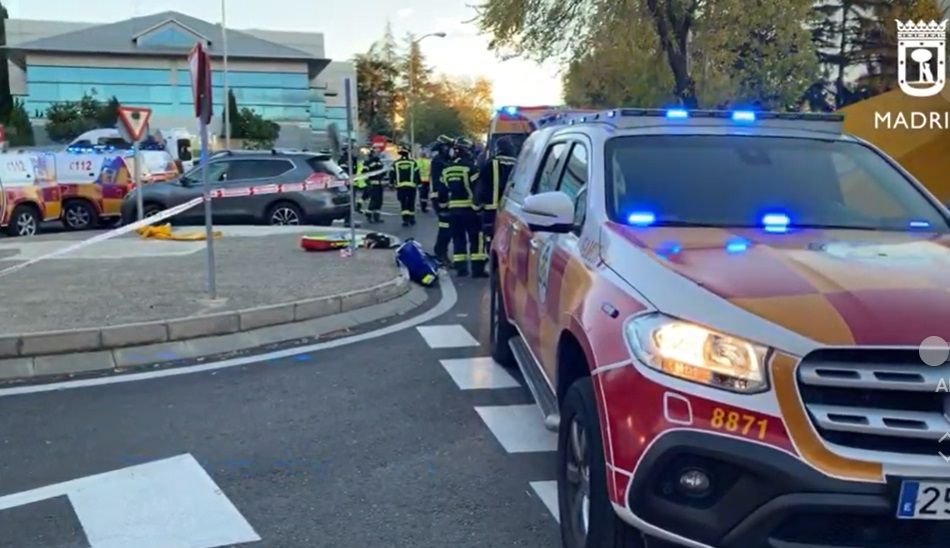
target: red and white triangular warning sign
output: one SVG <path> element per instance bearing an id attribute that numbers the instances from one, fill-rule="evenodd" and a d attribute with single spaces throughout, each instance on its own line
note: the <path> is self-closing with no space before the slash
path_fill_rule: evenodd
<path id="1" fill-rule="evenodd" d="M 118 115 L 119 119 L 127 133 L 133 142 L 140 142 L 145 136 L 146 130 L 152 112 L 151 108 L 119 106 L 118 111 Z"/>

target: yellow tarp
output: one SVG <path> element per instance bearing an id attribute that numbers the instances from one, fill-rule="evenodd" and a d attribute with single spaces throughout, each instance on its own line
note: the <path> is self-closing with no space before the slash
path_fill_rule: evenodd
<path id="1" fill-rule="evenodd" d="M 204 231 L 184 232 L 173 232 L 172 228 L 170 224 L 165 224 L 156 226 L 147 226 L 137 230 L 137 232 L 142 238 L 149 239 L 155 239 L 177 241 L 201 241 L 206 239 Z M 213 231 L 213 238 L 218 239 L 223 235 L 220 231 Z"/>
<path id="2" fill-rule="evenodd" d="M 887 128 L 882 122 L 875 128 L 875 113 L 883 114 L 890 113 L 892 124 L 900 112 L 910 122 L 912 112 L 923 112 L 929 121 L 932 112 L 940 113 L 941 120 L 950 109 L 950 86 L 946 86 L 942 93 L 932 97 L 920 98 L 908 96 L 898 89 L 876 96 L 841 109 L 845 117 L 844 127 L 846 132 L 868 141 L 882 149 L 909 171 L 943 202 L 950 202 L 950 128 Z"/>

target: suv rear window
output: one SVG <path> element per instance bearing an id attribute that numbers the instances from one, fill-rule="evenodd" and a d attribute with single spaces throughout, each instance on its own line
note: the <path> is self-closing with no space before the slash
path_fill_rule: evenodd
<path id="1" fill-rule="evenodd" d="M 608 209 L 615 220 L 623 223 L 632 212 L 650 212 L 656 217 L 656 224 L 694 224 L 707 226 L 758 227 L 763 214 L 778 211 L 786 213 L 794 226 L 888 230 L 906 230 L 909 226 L 929 227 L 941 233 L 948 230 L 947 220 L 905 177 L 875 151 L 859 143 L 798 138 L 735 136 L 634 136 L 613 138 L 606 145 L 606 172 Z"/>

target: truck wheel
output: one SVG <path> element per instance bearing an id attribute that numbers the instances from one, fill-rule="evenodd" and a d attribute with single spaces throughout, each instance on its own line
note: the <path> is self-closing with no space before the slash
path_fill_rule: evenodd
<path id="1" fill-rule="evenodd" d="M 612 507 L 607 491 L 607 474 L 592 379 L 585 377 L 578 380 L 569 388 L 561 407 L 558 446 L 557 480 L 562 543 L 565 548 L 644 548 L 645 544 L 641 533 L 621 520 Z"/>
<path id="2" fill-rule="evenodd" d="M 517 364 L 509 344 L 510 339 L 517 334 L 515 327 L 509 322 L 500 290 L 500 280 L 497 267 L 493 266 L 491 270 L 490 297 L 490 343 L 492 358 L 503 367 L 514 368 Z"/>
<path id="3" fill-rule="evenodd" d="M 72 200 L 64 203 L 62 214 L 62 222 L 65 228 L 69 230 L 84 230 L 95 227 L 98 222 L 98 215 L 94 207 L 87 202 L 80 200 Z"/>
<path id="4" fill-rule="evenodd" d="M 10 236 L 34 236 L 38 231 L 40 221 L 38 211 L 33 205 L 20 205 L 15 208 L 11 216 L 9 224 L 4 231 Z"/>

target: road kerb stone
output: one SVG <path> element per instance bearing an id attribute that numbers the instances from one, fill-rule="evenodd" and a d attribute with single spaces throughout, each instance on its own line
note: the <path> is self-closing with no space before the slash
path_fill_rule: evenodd
<path id="1" fill-rule="evenodd" d="M 295 304 L 294 321 L 303 321 L 330 315 L 342 312 L 340 297 L 336 295 L 300 301 Z"/>
<path id="2" fill-rule="evenodd" d="M 168 328 L 164 322 L 146 322 L 101 327 L 101 340 L 103 348 L 111 348 L 143 345 L 164 342 L 168 340 Z"/>
<path id="3" fill-rule="evenodd" d="M 34 376 L 33 367 L 34 363 L 34 359 L 30 357 L 16 358 L 0 360 L 0 379 L 13 379 Z"/>
<path id="4" fill-rule="evenodd" d="M 94 352 L 40 356 L 33 357 L 33 375 L 38 376 L 77 373 L 114 369 L 115 364 L 111 350 Z"/>
<path id="5" fill-rule="evenodd" d="M 19 351 L 21 336 L 19 335 L 8 335 L 6 336 L 0 336 L 0 358 L 5 357 L 15 357 L 19 355 Z"/>
<path id="6" fill-rule="evenodd" d="M 100 328 L 93 328 L 51 332 L 27 334 L 21 336 L 20 354 L 24 356 L 30 356 L 94 350 L 101 348 Z"/>
<path id="7" fill-rule="evenodd" d="M 224 313 L 172 320 L 167 322 L 169 340 L 181 340 L 214 335 L 222 335 L 237 332 L 240 328 L 239 314 L 235 312 Z"/>
<path id="8" fill-rule="evenodd" d="M 241 331 L 281 324 L 293 322 L 295 318 L 295 303 L 289 303 L 287 304 L 264 306 L 251 309 L 246 309 L 239 312 L 239 326 Z"/>

